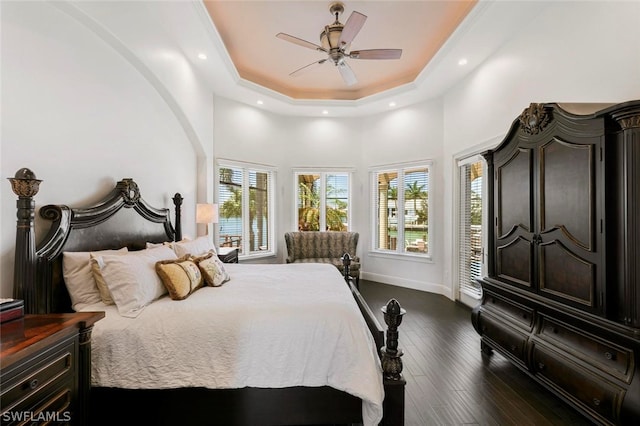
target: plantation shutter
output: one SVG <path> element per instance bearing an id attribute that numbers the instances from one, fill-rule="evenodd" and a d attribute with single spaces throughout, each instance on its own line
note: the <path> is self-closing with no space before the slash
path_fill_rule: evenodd
<path id="1" fill-rule="evenodd" d="M 244 177 L 242 168 L 230 167 L 221 167 L 219 174 L 219 195 L 218 199 L 219 205 L 219 247 L 239 247 L 242 254 L 243 216 L 243 183 Z"/>
<path id="2" fill-rule="evenodd" d="M 390 171 L 382 171 L 372 172 L 371 177 L 371 198 L 375 207 L 375 216 L 373 217 L 374 229 L 377 230 L 373 235 L 374 247 L 377 250 L 383 250 L 396 251 L 397 249 L 398 219 L 397 202 L 397 181 L 398 173 L 395 169 Z"/>
<path id="3" fill-rule="evenodd" d="M 484 236 L 482 219 L 483 205 L 483 178 L 485 174 L 485 163 L 480 155 L 458 161 L 459 179 L 459 208 L 458 235 L 459 263 L 458 267 L 459 287 L 460 291 L 475 297 L 481 297 L 481 288 L 476 280 L 482 277 L 484 257 L 483 244 Z"/>

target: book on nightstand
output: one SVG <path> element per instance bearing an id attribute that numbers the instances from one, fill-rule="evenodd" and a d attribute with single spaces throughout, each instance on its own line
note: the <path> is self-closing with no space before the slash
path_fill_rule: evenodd
<path id="1" fill-rule="evenodd" d="M 0 324 L 14 319 L 21 318 L 24 316 L 24 302 L 23 300 L 7 298 L 0 298 Z"/>

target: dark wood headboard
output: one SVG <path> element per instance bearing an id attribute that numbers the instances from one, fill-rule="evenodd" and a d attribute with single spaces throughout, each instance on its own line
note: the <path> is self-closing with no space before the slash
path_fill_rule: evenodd
<path id="1" fill-rule="evenodd" d="M 177 192 L 173 198 L 175 213 L 176 227 L 172 225 L 169 208 L 154 208 L 147 204 L 141 196 L 138 185 L 130 177 L 119 181 L 111 192 L 95 205 L 84 208 L 71 208 L 65 205 L 46 205 L 40 209 L 39 214 L 44 219 L 52 221 L 50 229 L 37 248 L 29 239 L 33 239 L 33 232 L 29 235 L 20 235 L 29 230 L 33 231 L 33 219 L 34 203 L 32 197 L 20 196 L 18 203 L 18 222 L 14 282 L 14 297 L 25 299 L 25 311 L 32 313 L 71 312 L 71 302 L 63 279 L 62 268 L 62 253 L 66 251 L 92 251 L 125 247 L 131 250 L 145 249 L 147 242 L 157 243 L 168 241 L 177 241 L 181 239 L 180 212 L 182 197 Z M 25 198 L 30 198 L 30 202 L 26 202 Z M 17 254 L 24 251 L 24 255 Z"/>

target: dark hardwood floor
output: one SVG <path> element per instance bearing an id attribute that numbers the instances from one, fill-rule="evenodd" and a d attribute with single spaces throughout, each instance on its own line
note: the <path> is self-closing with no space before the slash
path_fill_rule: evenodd
<path id="1" fill-rule="evenodd" d="M 494 352 L 491 356 L 483 355 L 480 350 L 480 338 L 471 325 L 470 309 L 443 296 L 362 280 L 359 289 L 384 326 L 383 316 L 380 310 L 391 298 L 395 298 L 407 312 L 399 329 L 399 347 L 403 349 L 404 375 L 407 381 L 405 419 L 406 426 L 449 425 L 588 425 L 592 424 L 576 411 L 532 380 L 498 353 Z"/>

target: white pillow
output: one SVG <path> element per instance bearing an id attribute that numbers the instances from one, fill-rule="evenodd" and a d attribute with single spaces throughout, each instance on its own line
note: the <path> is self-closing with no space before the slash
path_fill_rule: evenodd
<path id="1" fill-rule="evenodd" d="M 148 304 L 166 294 L 167 290 L 156 272 L 155 267 L 156 262 L 165 260 L 176 259 L 176 254 L 171 248 L 164 246 L 132 252 L 119 256 L 107 254 L 93 257 L 99 266 L 102 275 L 121 316 L 136 318 Z"/>
<path id="2" fill-rule="evenodd" d="M 213 240 L 211 236 L 202 236 L 192 240 L 182 240 L 173 244 L 174 251 L 178 257 L 182 257 L 185 255 L 190 255 L 196 257 L 204 255 L 211 251 L 215 252 L 215 247 L 213 244 Z"/>
<path id="3" fill-rule="evenodd" d="M 100 302 L 102 300 L 92 273 L 90 261 L 91 254 L 99 255 L 104 254 L 126 253 L 128 249 L 124 247 L 118 250 L 106 250 L 90 252 L 63 252 L 62 268 L 64 281 L 68 291 L 74 311 L 78 311 L 89 305 Z"/>

